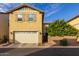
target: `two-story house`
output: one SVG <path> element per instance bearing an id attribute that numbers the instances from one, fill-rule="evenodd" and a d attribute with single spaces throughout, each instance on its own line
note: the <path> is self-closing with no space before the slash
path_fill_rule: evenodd
<path id="1" fill-rule="evenodd" d="M 74 17 L 68 21 L 67 22 L 68 24 L 72 26 L 78 30 L 79 30 L 79 15 L 78 15 Z"/>
<path id="2" fill-rule="evenodd" d="M 43 12 L 40 10 L 33 7 L 29 6 L 25 4 L 21 4 L 23 5 L 18 6 L 13 9 L 8 11 L 8 12 L 5 13 L 5 15 L 8 14 L 7 18 L 8 16 L 8 28 L 7 26 L 8 30 L 7 32 L 9 32 L 9 42 L 14 43 L 25 43 L 38 44 L 42 44 L 43 38 L 43 20 L 44 12 Z"/>

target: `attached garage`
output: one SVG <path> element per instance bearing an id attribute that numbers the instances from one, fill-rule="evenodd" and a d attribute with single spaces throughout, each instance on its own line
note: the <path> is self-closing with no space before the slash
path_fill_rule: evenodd
<path id="1" fill-rule="evenodd" d="M 38 43 L 38 32 L 34 31 L 28 31 L 26 32 L 14 32 L 14 41 L 21 43 Z"/>

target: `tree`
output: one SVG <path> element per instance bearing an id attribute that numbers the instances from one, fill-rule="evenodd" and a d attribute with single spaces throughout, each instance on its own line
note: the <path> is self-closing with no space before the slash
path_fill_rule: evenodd
<path id="1" fill-rule="evenodd" d="M 73 27 L 68 24 L 66 24 L 68 23 L 63 20 L 56 20 L 55 22 L 49 23 L 49 25 L 47 29 L 47 31 L 48 35 L 53 36 L 64 36 L 64 35 L 68 36 L 72 36 L 76 35 L 78 31 Z"/>

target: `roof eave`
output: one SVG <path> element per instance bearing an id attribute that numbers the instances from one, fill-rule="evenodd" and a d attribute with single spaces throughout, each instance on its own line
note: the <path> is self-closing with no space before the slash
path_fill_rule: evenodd
<path id="1" fill-rule="evenodd" d="M 76 16 L 66 22 L 69 22 L 77 18 L 78 16 L 79 18 L 79 15 Z"/>
<path id="2" fill-rule="evenodd" d="M 45 13 L 43 11 L 38 9 L 34 7 L 32 7 L 26 4 L 21 4 L 23 5 L 20 5 L 6 12 L 6 13 L 10 13 L 16 10 L 17 10 L 22 7 L 28 7 L 36 10 L 42 13 Z"/>

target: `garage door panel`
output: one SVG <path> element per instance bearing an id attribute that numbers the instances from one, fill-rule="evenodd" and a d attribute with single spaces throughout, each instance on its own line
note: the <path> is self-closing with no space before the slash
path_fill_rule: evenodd
<path id="1" fill-rule="evenodd" d="M 21 43 L 38 43 L 38 32 L 15 32 L 15 40 Z"/>

